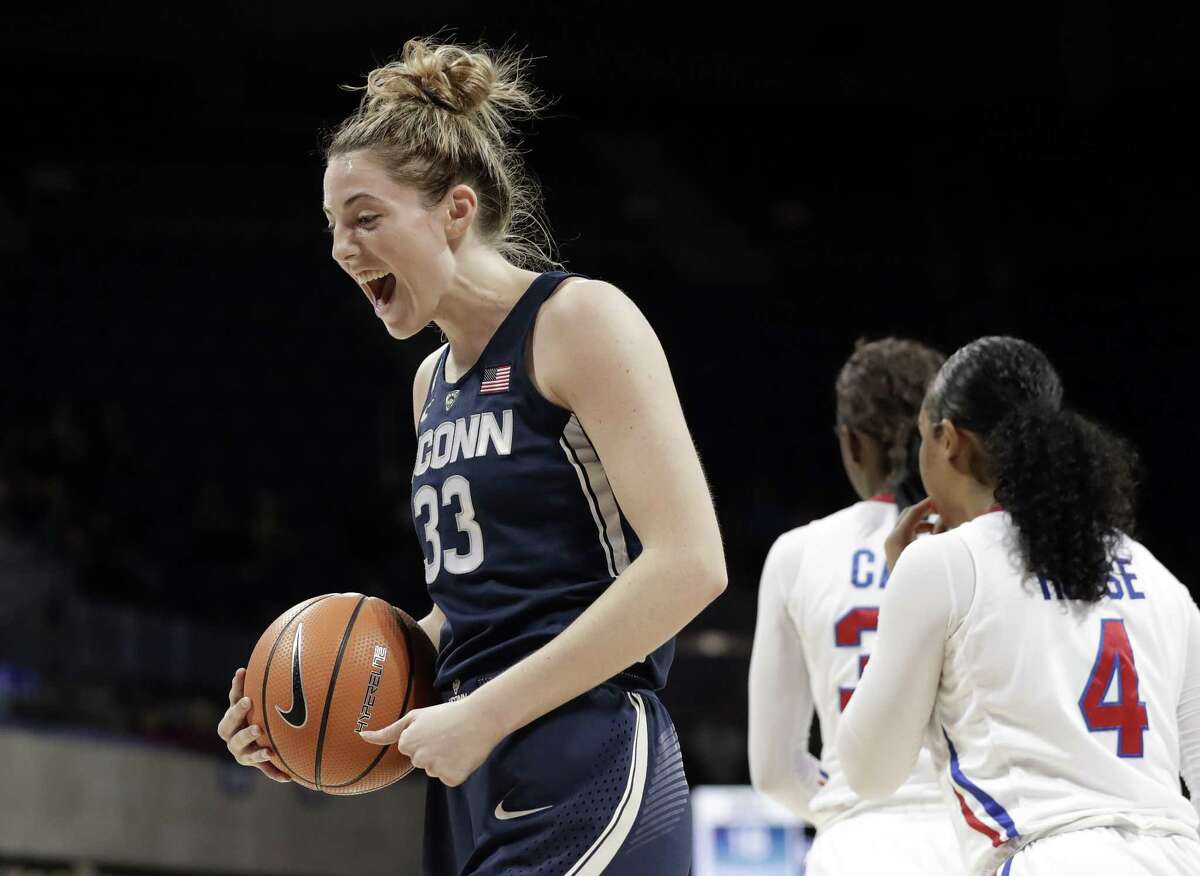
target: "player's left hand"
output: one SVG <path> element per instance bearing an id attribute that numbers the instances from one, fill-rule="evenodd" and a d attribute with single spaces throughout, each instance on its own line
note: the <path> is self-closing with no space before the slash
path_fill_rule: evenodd
<path id="1" fill-rule="evenodd" d="M 936 534 L 944 531 L 944 525 L 941 519 L 934 521 L 928 517 L 937 512 L 932 498 L 927 497 L 920 502 L 907 508 L 899 517 L 893 530 L 885 542 L 885 548 L 887 567 L 890 571 L 894 571 L 902 551 L 920 535 L 928 533 Z"/>
<path id="2" fill-rule="evenodd" d="M 503 737 L 494 728 L 496 723 L 485 716 L 474 714 L 470 698 L 410 711 L 398 721 L 377 731 L 365 731 L 360 734 L 365 741 L 380 745 L 397 744 L 399 751 L 409 757 L 414 765 L 450 787 L 461 785 L 484 761 Z"/>

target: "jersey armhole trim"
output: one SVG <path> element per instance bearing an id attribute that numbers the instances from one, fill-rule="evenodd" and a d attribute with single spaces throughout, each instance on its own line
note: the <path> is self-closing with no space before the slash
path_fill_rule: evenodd
<path id="1" fill-rule="evenodd" d="M 443 374 L 444 363 L 448 354 L 449 344 L 445 343 L 436 351 L 437 357 L 435 361 L 434 366 L 430 374 L 429 381 L 424 394 L 424 407 L 428 407 L 428 405 L 433 396 L 433 391 L 438 379 L 439 374 Z"/>
<path id="2" fill-rule="evenodd" d="M 533 361 L 533 340 L 542 308 L 566 286 L 575 280 L 587 281 L 595 278 L 568 272 L 545 297 L 538 307 L 521 342 L 519 354 L 521 363 L 521 374 L 528 383 L 533 394 L 538 400 L 546 405 L 556 414 L 571 417 L 575 412 L 546 397 L 534 376 L 532 365 Z"/>
<path id="3" fill-rule="evenodd" d="M 449 344 L 446 343 L 422 360 L 414 377 L 414 386 L 426 361 L 436 353 L 437 357 L 423 396 L 423 401 L 419 410 L 414 410 L 413 415 L 415 431 L 419 436 L 421 429 L 421 425 L 432 404 L 434 388 L 437 382 L 438 373 L 442 367 L 444 359 L 448 353 Z"/>

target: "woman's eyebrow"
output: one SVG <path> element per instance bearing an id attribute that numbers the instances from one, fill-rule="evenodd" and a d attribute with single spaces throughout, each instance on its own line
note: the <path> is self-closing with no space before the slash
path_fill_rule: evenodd
<path id="1" fill-rule="evenodd" d="M 343 209 L 349 207 L 352 203 L 360 198 L 375 198 L 375 196 L 367 192 L 359 192 L 346 199 L 342 206 Z M 330 208 L 326 205 L 322 203 L 322 210 L 327 214 L 331 214 Z"/>

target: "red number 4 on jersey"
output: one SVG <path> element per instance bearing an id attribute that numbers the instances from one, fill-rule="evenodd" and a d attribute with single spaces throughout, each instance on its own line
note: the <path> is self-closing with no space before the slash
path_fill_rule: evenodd
<path id="1" fill-rule="evenodd" d="M 1146 704 L 1140 701 L 1138 688 L 1139 682 L 1131 646 L 1123 620 L 1105 618 L 1102 622 L 1099 648 L 1095 663 L 1079 701 L 1079 707 L 1090 732 L 1118 730 L 1117 753 L 1122 758 L 1141 758 L 1144 753 L 1144 733 L 1149 727 Z M 1118 681 L 1118 695 L 1115 702 L 1106 702 L 1104 698 L 1116 673 Z"/>

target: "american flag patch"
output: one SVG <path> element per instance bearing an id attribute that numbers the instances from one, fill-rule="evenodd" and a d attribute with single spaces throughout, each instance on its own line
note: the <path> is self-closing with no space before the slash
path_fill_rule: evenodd
<path id="1" fill-rule="evenodd" d="M 498 393 L 507 391 L 510 385 L 511 365 L 506 364 L 501 366 L 488 368 L 484 371 L 480 390 L 480 394 Z"/>

